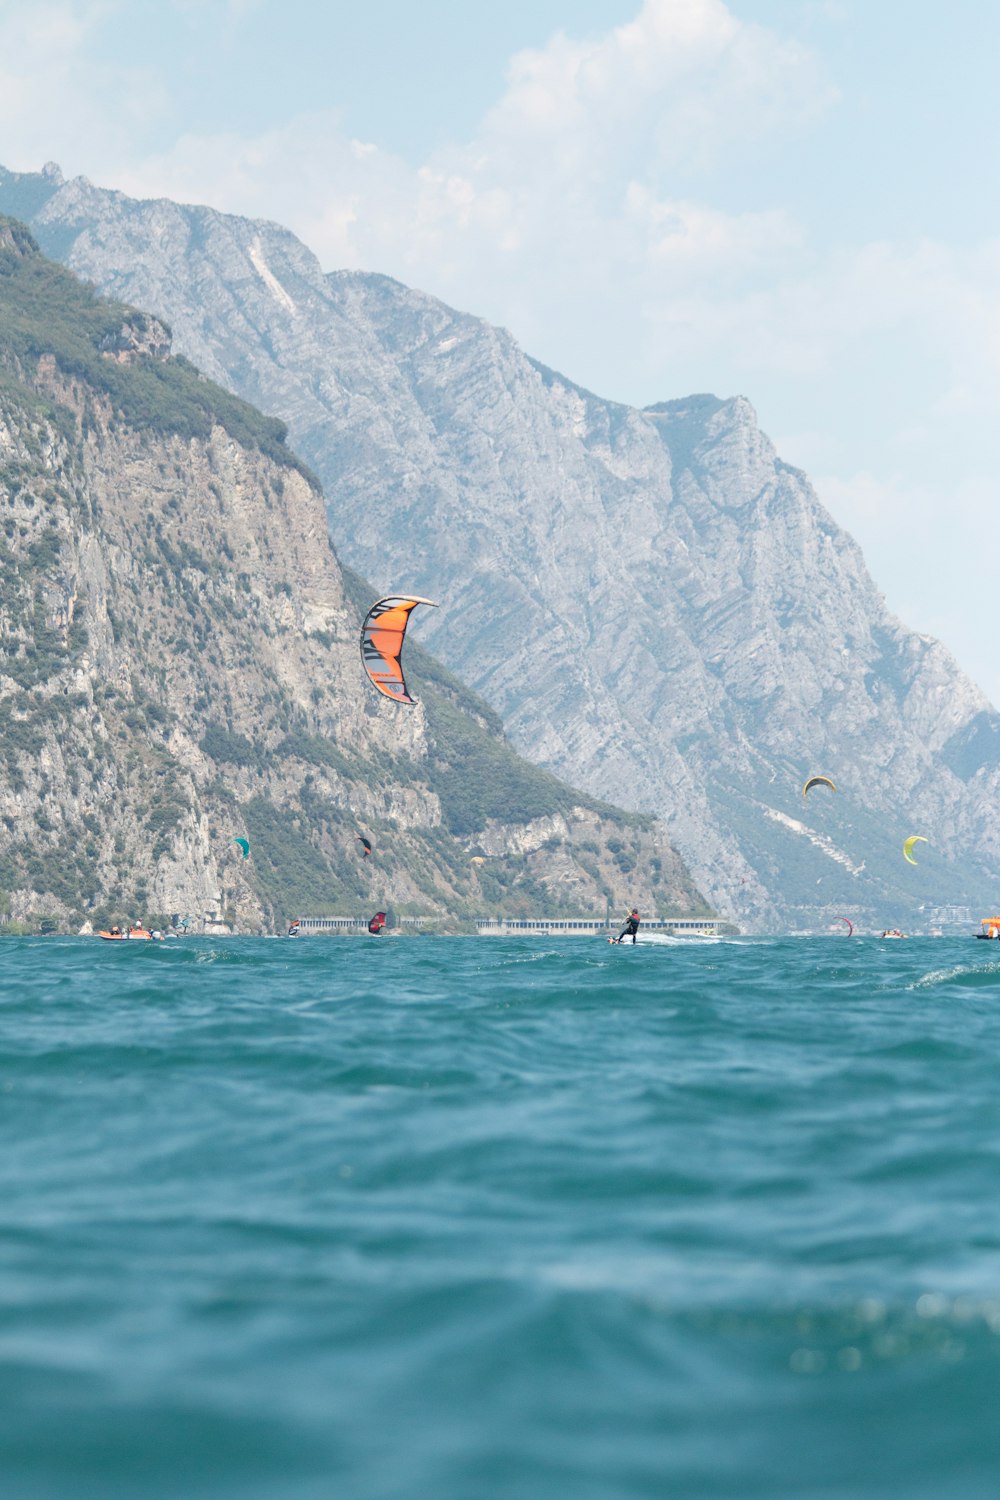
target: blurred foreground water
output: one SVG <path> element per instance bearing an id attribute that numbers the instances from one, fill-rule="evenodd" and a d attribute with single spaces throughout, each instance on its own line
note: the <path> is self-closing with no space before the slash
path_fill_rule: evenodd
<path id="1" fill-rule="evenodd" d="M 14 938 L 0 944 L 0 1481 L 12 1500 L 214 1499 L 344 1500 L 755 1500 L 993 1500 L 1000 1488 L 1000 960 L 973 939 L 829 938 L 608 946 L 596 939 L 183 940 L 160 945 Z"/>

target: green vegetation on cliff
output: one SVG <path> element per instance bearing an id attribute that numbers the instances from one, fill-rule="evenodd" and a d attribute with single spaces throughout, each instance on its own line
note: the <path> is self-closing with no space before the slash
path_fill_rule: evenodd
<path id="1" fill-rule="evenodd" d="M 507 742 L 499 715 L 416 641 L 408 637 L 405 648 L 407 678 L 425 710 L 431 741 L 427 780 L 439 798 L 448 830 L 459 838 L 472 835 L 490 820 L 520 823 L 581 808 L 638 828 L 651 829 L 655 819 L 624 811 L 567 785 L 549 772 L 524 760 Z M 377 594 L 361 576 L 341 563 L 345 588 L 361 622 Z"/>
<path id="2" fill-rule="evenodd" d="M 63 267 L 43 257 L 25 225 L 0 214 L 0 365 L 35 363 L 45 356 L 53 358 L 60 372 L 84 382 L 95 392 L 105 396 L 131 427 L 164 435 L 206 439 L 214 423 L 223 427 L 241 446 L 256 448 L 282 466 L 297 469 L 315 482 L 306 466 L 285 446 L 287 427 L 209 381 L 184 357 L 165 357 L 170 332 L 146 314 L 101 297 Z M 124 330 L 139 339 L 162 337 L 163 349 L 158 355 L 124 363 L 115 358 Z"/>

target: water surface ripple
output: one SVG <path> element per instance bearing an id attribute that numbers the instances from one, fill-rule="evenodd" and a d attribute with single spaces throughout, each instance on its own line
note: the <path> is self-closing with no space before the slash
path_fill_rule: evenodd
<path id="1" fill-rule="evenodd" d="M 883 1500 L 995 1500 L 1000 1477 L 1000 960 L 971 938 L 896 942 L 833 937 L 609 948 L 595 939 L 184 940 L 159 946 L 10 938 L 0 946 L 0 1472 L 12 1500 L 230 1500 L 633 1500 Z"/>

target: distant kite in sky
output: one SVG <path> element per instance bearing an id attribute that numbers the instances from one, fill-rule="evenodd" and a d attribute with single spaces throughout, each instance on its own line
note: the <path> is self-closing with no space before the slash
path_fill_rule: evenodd
<path id="1" fill-rule="evenodd" d="M 355 835 L 356 840 L 362 844 L 363 848 L 363 857 L 367 857 L 371 856 L 373 845 L 365 836 Z"/>
<path id="2" fill-rule="evenodd" d="M 918 863 L 913 856 L 912 852 L 914 847 L 917 842 L 927 842 L 928 840 L 922 836 L 911 836 L 905 840 L 903 847 L 903 854 L 907 861 L 914 865 Z"/>
<path id="3" fill-rule="evenodd" d="M 364 668 L 369 678 L 378 691 L 397 702 L 411 705 L 415 703 L 408 691 L 401 663 L 402 648 L 411 611 L 419 605 L 438 607 L 434 601 L 415 596 L 389 596 L 376 602 L 367 613 L 361 631 L 361 655 Z"/>
<path id="4" fill-rule="evenodd" d="M 248 840 L 243 837 L 236 837 L 233 842 L 240 847 L 244 859 L 248 858 L 250 854 L 250 845 Z"/>
<path id="5" fill-rule="evenodd" d="M 819 785 L 824 785 L 830 788 L 831 791 L 836 792 L 836 786 L 830 778 L 824 775 L 817 775 L 809 778 L 804 785 L 802 794 L 805 801 L 810 790 Z"/>

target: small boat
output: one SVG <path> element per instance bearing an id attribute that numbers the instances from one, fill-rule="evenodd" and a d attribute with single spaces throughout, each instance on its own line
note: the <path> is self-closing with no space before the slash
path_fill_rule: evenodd
<path id="1" fill-rule="evenodd" d="M 882 939 L 898 939 L 903 938 L 907 935 L 898 929 L 886 929 L 881 934 Z"/>
<path id="2" fill-rule="evenodd" d="M 993 917 L 981 919 L 981 930 L 973 935 L 978 939 L 996 939 L 1000 938 L 1000 917 Z"/>
<path id="3" fill-rule="evenodd" d="M 103 940 L 114 941 L 126 941 L 130 940 L 153 941 L 154 934 L 140 926 L 135 926 L 124 929 L 113 927 L 109 930 L 100 932 L 96 935 Z"/>

